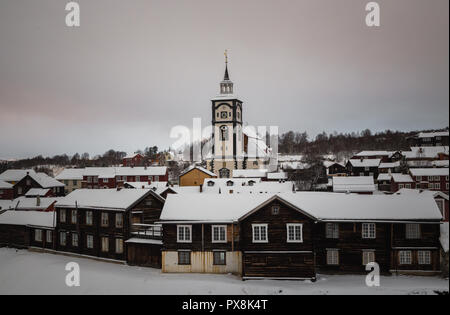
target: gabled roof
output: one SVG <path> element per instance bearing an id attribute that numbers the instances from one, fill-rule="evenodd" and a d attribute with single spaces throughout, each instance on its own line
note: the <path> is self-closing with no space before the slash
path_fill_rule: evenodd
<path id="1" fill-rule="evenodd" d="M 412 147 L 411 146 L 410 151 L 404 151 L 402 152 L 406 159 L 412 159 L 429 158 L 427 159 L 434 158 L 438 158 L 438 155 L 442 153 L 443 154 L 449 155 L 449 147 L 447 146 L 430 146 L 428 147 Z"/>
<path id="2" fill-rule="evenodd" d="M 266 169 L 236 169 L 234 170 L 233 171 L 233 178 L 265 178 L 267 175 L 268 170 Z"/>
<path id="3" fill-rule="evenodd" d="M 181 173 L 179 176 L 180 177 L 195 169 L 196 169 L 208 175 L 213 177 L 217 177 L 218 176 L 214 173 L 202 167 L 194 165 L 193 165 L 189 167 L 182 172 Z"/>
<path id="4" fill-rule="evenodd" d="M 56 207 L 73 208 L 105 209 L 123 211 L 127 210 L 145 197 L 150 194 L 163 200 L 162 197 L 153 192 L 151 189 L 119 189 L 121 190 L 113 189 L 76 189 L 56 204 Z"/>
<path id="5" fill-rule="evenodd" d="M 82 180 L 83 178 L 83 174 L 85 170 L 84 168 L 67 168 L 65 169 L 55 177 L 55 179 L 60 180 Z"/>
<path id="6" fill-rule="evenodd" d="M 13 201 L 9 200 L 0 200 L 0 210 L 3 210 L 12 209 L 13 205 Z"/>
<path id="7" fill-rule="evenodd" d="M 386 221 L 411 221 L 424 220 L 440 221 L 442 216 L 433 198 L 428 195 L 407 196 L 395 195 L 366 195 L 313 192 L 292 192 L 279 194 L 255 195 L 246 194 L 240 195 L 223 195 L 215 196 L 204 194 L 180 195 L 168 195 L 161 216 L 161 221 L 190 222 L 236 222 L 244 218 L 250 213 L 271 201 L 277 199 L 318 221 L 365 221 L 369 222 Z"/>
<path id="8" fill-rule="evenodd" d="M 377 181 L 390 181 L 391 179 L 391 175 L 388 173 L 380 173 L 378 176 Z"/>
<path id="9" fill-rule="evenodd" d="M 267 173 L 267 179 L 278 180 L 283 180 L 287 179 L 287 174 L 284 172 L 277 172 L 273 173 Z"/>
<path id="10" fill-rule="evenodd" d="M 396 152 L 397 151 L 373 151 L 370 150 L 366 151 L 362 151 L 356 154 L 355 156 L 361 157 L 368 156 L 390 156 Z"/>
<path id="11" fill-rule="evenodd" d="M 449 169 L 445 168 L 410 168 L 410 172 L 412 176 L 449 176 Z"/>
<path id="12" fill-rule="evenodd" d="M 354 167 L 377 167 L 380 165 L 381 159 L 350 159 L 348 162 Z"/>
<path id="13" fill-rule="evenodd" d="M 65 187 L 63 186 L 66 186 L 62 183 L 44 173 L 38 173 L 34 174 L 30 174 L 30 177 L 34 179 L 42 188 Z"/>
<path id="14" fill-rule="evenodd" d="M 21 196 L 13 200 L 13 208 L 17 210 L 26 210 L 43 211 L 47 209 L 53 204 L 64 199 L 64 197 L 53 197 L 39 198 L 39 202 L 37 198 L 33 198 Z"/>
<path id="15" fill-rule="evenodd" d="M 413 183 L 414 181 L 411 176 L 407 174 L 393 173 L 391 175 L 394 182 L 399 183 Z"/>
<path id="16" fill-rule="evenodd" d="M 429 195 L 433 197 L 433 198 L 440 197 L 444 199 L 449 200 L 449 195 L 446 194 L 440 191 L 434 191 L 419 189 L 410 189 L 404 188 L 399 190 L 394 194 L 403 195 Z"/>
<path id="17" fill-rule="evenodd" d="M 378 167 L 379 169 L 396 168 L 400 167 L 400 161 L 395 161 L 397 162 L 380 163 Z"/>
<path id="18" fill-rule="evenodd" d="M 0 180 L 6 181 L 9 182 L 17 182 L 21 180 L 26 176 L 29 174 L 36 174 L 36 172 L 32 169 L 27 169 L 23 170 L 19 169 L 10 169 L 8 170 L 7 170 L 1 174 L 0 175 Z"/>

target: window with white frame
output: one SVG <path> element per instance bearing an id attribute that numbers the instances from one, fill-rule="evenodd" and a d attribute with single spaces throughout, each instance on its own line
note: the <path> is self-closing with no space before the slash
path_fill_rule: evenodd
<path id="1" fill-rule="evenodd" d="M 115 218 L 116 229 L 117 228 L 122 228 L 123 226 L 123 214 L 121 213 L 116 213 Z"/>
<path id="2" fill-rule="evenodd" d="M 60 222 L 64 223 L 65 221 L 66 223 L 66 211 L 65 209 L 61 209 L 60 212 Z"/>
<path id="3" fill-rule="evenodd" d="M 89 249 L 93 249 L 94 247 L 94 242 L 93 235 L 87 235 L 86 238 L 86 247 Z"/>
<path id="4" fill-rule="evenodd" d="M 39 229 L 35 229 L 35 241 L 40 242 L 42 242 L 42 230 Z"/>
<path id="5" fill-rule="evenodd" d="M 376 237 L 376 224 L 374 223 L 363 223 L 362 226 L 362 238 L 367 239 L 375 239 Z"/>
<path id="6" fill-rule="evenodd" d="M 339 251 L 336 249 L 327 249 L 327 265 L 339 265 Z"/>
<path id="7" fill-rule="evenodd" d="M 339 224 L 337 223 L 327 223 L 326 226 L 326 238 L 331 239 L 338 239 L 339 237 Z"/>
<path id="8" fill-rule="evenodd" d="M 412 255 L 411 251 L 400 251 L 399 254 L 399 264 L 402 265 L 410 265 L 412 262 Z"/>
<path id="9" fill-rule="evenodd" d="M 375 251 L 373 250 L 363 250 L 362 257 L 363 262 L 362 262 L 364 266 L 365 266 L 370 263 L 375 262 Z"/>
<path id="10" fill-rule="evenodd" d="M 405 234 L 406 239 L 420 239 L 421 237 L 420 228 L 420 224 L 406 224 L 406 236 Z"/>
<path id="11" fill-rule="evenodd" d="M 287 242 L 290 243 L 299 243 L 303 242 L 303 234 L 302 232 L 303 224 L 287 224 Z"/>
<path id="12" fill-rule="evenodd" d="M 46 232 L 46 242 L 48 243 L 52 243 L 52 231 L 48 230 Z"/>
<path id="13" fill-rule="evenodd" d="M 268 241 L 268 225 L 266 224 L 254 224 L 252 225 L 253 243 L 267 243 Z"/>
<path id="14" fill-rule="evenodd" d="M 178 225 L 177 228 L 177 242 L 180 243 L 191 243 L 192 241 L 192 226 L 190 225 Z"/>
<path id="15" fill-rule="evenodd" d="M 109 214 L 105 212 L 102 212 L 101 215 L 101 226 L 104 227 L 108 227 L 109 225 Z"/>
<path id="16" fill-rule="evenodd" d="M 418 251 L 418 264 L 421 265 L 430 265 L 431 263 L 431 252 L 429 251 Z"/>
<path id="17" fill-rule="evenodd" d="M 60 244 L 61 246 L 65 246 L 66 244 L 66 232 L 60 232 Z"/>
<path id="18" fill-rule="evenodd" d="M 91 211 L 86 211 L 86 222 L 84 222 L 88 225 L 92 225 L 93 223 L 93 212 Z"/>
<path id="19" fill-rule="evenodd" d="M 435 183 L 434 186 L 435 191 L 436 190 L 440 190 L 441 189 L 440 184 L 441 183 Z"/>
<path id="20" fill-rule="evenodd" d="M 115 241 L 115 246 L 116 254 L 122 254 L 123 252 L 123 239 L 119 238 L 118 237 Z"/>
<path id="21" fill-rule="evenodd" d="M 102 243 L 101 248 L 102 252 L 109 252 L 109 238 L 107 237 L 102 237 L 101 240 L 101 245 Z"/>
<path id="22" fill-rule="evenodd" d="M 225 225 L 213 225 L 212 228 L 212 242 L 215 243 L 226 243 L 227 241 L 227 226 Z"/>
<path id="23" fill-rule="evenodd" d="M 78 234 L 76 233 L 72 233 L 72 246 L 74 247 L 78 247 L 79 243 Z"/>
<path id="24" fill-rule="evenodd" d="M 72 224 L 76 224 L 77 222 L 77 210 L 72 210 L 71 213 L 71 222 Z"/>

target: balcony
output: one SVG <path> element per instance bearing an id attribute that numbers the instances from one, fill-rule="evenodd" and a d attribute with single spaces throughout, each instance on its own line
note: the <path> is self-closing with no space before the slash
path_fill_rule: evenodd
<path id="1" fill-rule="evenodd" d="M 136 238 L 149 239 L 162 240 L 162 235 L 163 229 L 162 225 L 154 224 L 144 224 L 136 223 L 131 225 L 131 233 L 132 237 Z"/>

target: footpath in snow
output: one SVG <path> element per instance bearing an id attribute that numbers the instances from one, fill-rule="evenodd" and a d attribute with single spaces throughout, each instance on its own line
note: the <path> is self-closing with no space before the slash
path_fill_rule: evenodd
<path id="1" fill-rule="evenodd" d="M 219 295 L 246 295 L 311 294 L 315 295 L 336 294 L 381 295 L 434 294 L 434 290 L 443 291 L 449 291 L 449 281 L 436 277 L 381 276 L 381 287 L 366 287 L 365 282 L 365 276 L 357 275 L 321 275 L 316 283 L 305 281 L 285 281 L 263 280 L 243 281 L 238 277 L 231 275 L 179 274 L 162 274 L 158 269 L 134 267 L 96 261 L 84 258 L 76 258 L 52 254 L 31 252 L 23 250 L 0 248 L 0 294 L 142 294 Z M 68 272 L 64 269 L 68 262 L 75 262 L 79 264 L 81 273 L 80 287 L 66 287 L 65 279 Z"/>

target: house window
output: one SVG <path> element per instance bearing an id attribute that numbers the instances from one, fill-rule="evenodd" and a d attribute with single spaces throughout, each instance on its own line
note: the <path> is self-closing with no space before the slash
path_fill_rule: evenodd
<path id="1" fill-rule="evenodd" d="M 72 224 L 76 224 L 77 222 L 77 210 L 72 210 L 71 213 L 71 222 Z"/>
<path id="2" fill-rule="evenodd" d="M 327 265 L 339 265 L 339 251 L 336 249 L 327 249 Z"/>
<path id="3" fill-rule="evenodd" d="M 115 244 L 116 254 L 122 254 L 123 252 L 123 239 L 118 238 L 115 240 Z"/>
<path id="4" fill-rule="evenodd" d="M 191 243 L 192 241 L 192 226 L 190 225 L 178 225 L 177 228 L 177 242 L 180 243 Z"/>
<path id="5" fill-rule="evenodd" d="M 406 239 L 420 239 L 421 237 L 420 228 L 420 224 L 406 224 Z"/>
<path id="6" fill-rule="evenodd" d="M 35 241 L 38 242 L 42 242 L 42 230 L 38 229 L 35 229 Z"/>
<path id="7" fill-rule="evenodd" d="M 178 265 L 190 265 L 191 263 L 191 252 L 189 251 L 178 251 Z"/>
<path id="8" fill-rule="evenodd" d="M 375 239 L 376 237 L 376 224 L 374 223 L 363 223 L 362 226 L 362 238 L 367 239 Z"/>
<path id="9" fill-rule="evenodd" d="M 94 245 L 93 235 L 87 235 L 86 240 L 86 247 L 89 249 L 93 249 Z"/>
<path id="10" fill-rule="evenodd" d="M 364 250 L 362 254 L 363 254 L 363 262 L 362 262 L 365 267 L 367 264 L 375 262 L 375 251 L 373 250 Z"/>
<path id="11" fill-rule="evenodd" d="M 337 223 L 327 223 L 326 226 L 326 238 L 331 239 L 338 239 L 339 237 L 339 224 Z"/>
<path id="12" fill-rule="evenodd" d="M 253 233 L 253 243 L 267 243 L 268 241 L 268 225 L 266 224 L 254 224 L 252 225 Z"/>
<path id="13" fill-rule="evenodd" d="M 48 243 L 52 243 L 52 231 L 46 231 L 46 242 Z"/>
<path id="14" fill-rule="evenodd" d="M 93 223 L 93 212 L 91 211 L 86 211 L 86 224 L 88 225 L 92 225 Z"/>
<path id="15" fill-rule="evenodd" d="M 287 224 L 287 242 L 290 243 L 299 243 L 303 242 L 302 231 L 303 224 Z"/>
<path id="16" fill-rule="evenodd" d="M 65 209 L 61 209 L 60 212 L 60 222 L 64 223 L 65 221 L 66 223 L 66 211 Z"/>
<path id="17" fill-rule="evenodd" d="M 227 241 L 227 236 L 226 234 L 227 230 L 227 226 L 225 225 L 213 225 L 212 228 L 212 242 L 215 243 L 226 243 Z"/>
<path id="18" fill-rule="evenodd" d="M 78 247 L 79 242 L 78 239 L 78 234 L 76 233 L 72 233 L 72 246 L 74 247 Z"/>
<path id="19" fill-rule="evenodd" d="M 213 265 L 226 265 L 226 252 L 224 251 L 214 251 L 213 254 Z"/>
<path id="20" fill-rule="evenodd" d="M 102 212 L 101 215 L 101 226 L 104 227 L 108 227 L 109 225 L 109 214 L 107 213 Z"/>
<path id="21" fill-rule="evenodd" d="M 399 254 L 399 264 L 402 265 L 410 265 L 412 262 L 412 255 L 411 251 L 400 251 Z"/>
<path id="22" fill-rule="evenodd" d="M 60 232 L 60 245 L 62 246 L 66 246 L 66 232 Z"/>
<path id="23" fill-rule="evenodd" d="M 430 265 L 431 263 L 431 252 L 429 251 L 418 251 L 418 261 L 419 265 Z"/>
<path id="24" fill-rule="evenodd" d="M 109 252 L 109 238 L 107 237 L 103 237 L 101 238 L 102 246 L 101 245 L 102 252 Z"/>
<path id="25" fill-rule="evenodd" d="M 121 213 L 116 213 L 115 219 L 116 223 L 116 228 L 122 228 L 123 226 L 123 214 Z"/>
<path id="26" fill-rule="evenodd" d="M 436 190 L 440 190 L 441 188 L 440 187 L 440 183 L 436 183 L 435 182 L 434 187 Z"/>
<path id="27" fill-rule="evenodd" d="M 411 184 L 405 184 L 405 188 L 407 189 L 411 189 Z"/>
<path id="28" fill-rule="evenodd" d="M 280 209 L 280 208 L 277 204 L 276 206 L 272 206 L 271 211 L 272 215 L 279 215 Z"/>

